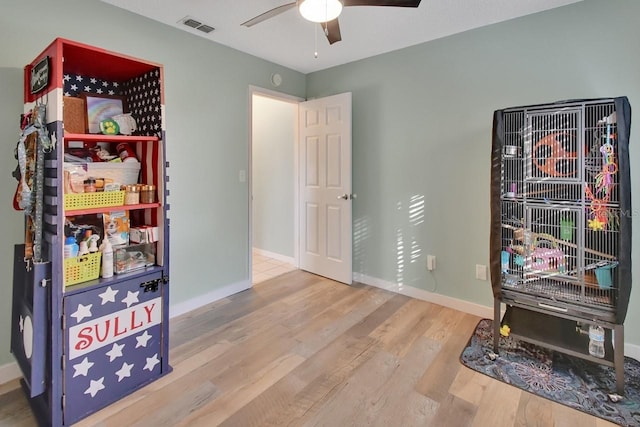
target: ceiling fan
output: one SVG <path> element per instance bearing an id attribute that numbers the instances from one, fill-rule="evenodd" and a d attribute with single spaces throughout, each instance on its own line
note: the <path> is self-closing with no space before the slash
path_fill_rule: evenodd
<path id="1" fill-rule="evenodd" d="M 298 7 L 300 14 L 306 19 L 312 22 L 320 23 L 330 44 L 341 41 L 341 34 L 338 19 L 343 7 L 354 6 L 378 6 L 401 7 L 408 7 L 417 8 L 422 0 L 298 0 L 274 8 L 263 13 L 241 24 L 243 26 L 250 27 L 280 14 L 295 7 Z"/>

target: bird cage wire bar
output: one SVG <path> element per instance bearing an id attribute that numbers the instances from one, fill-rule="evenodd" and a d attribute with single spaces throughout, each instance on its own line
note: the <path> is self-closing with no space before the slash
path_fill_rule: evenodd
<path id="1" fill-rule="evenodd" d="M 504 112 L 504 144 L 502 148 L 501 188 L 502 254 L 502 288 L 532 296 L 613 311 L 616 301 L 616 274 L 619 226 L 619 194 L 617 173 L 615 108 L 613 102 L 606 102 L 532 111 L 526 109 Z"/>

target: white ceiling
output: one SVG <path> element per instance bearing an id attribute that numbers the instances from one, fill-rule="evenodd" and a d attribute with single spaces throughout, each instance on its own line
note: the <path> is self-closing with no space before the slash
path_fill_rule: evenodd
<path id="1" fill-rule="evenodd" d="M 418 8 L 374 7 L 363 6 L 345 7 L 339 19 L 342 41 L 329 46 L 319 25 L 304 20 L 295 8 L 250 28 L 242 27 L 242 23 L 274 7 L 292 2 L 289 0 L 101 0 L 105 2 L 264 59 L 304 73 L 309 73 L 472 29 L 581 1 L 577 0 L 423 0 Z M 213 32 L 206 34 L 180 23 L 186 15 L 216 28 Z M 318 57 L 314 58 L 316 35 Z"/>

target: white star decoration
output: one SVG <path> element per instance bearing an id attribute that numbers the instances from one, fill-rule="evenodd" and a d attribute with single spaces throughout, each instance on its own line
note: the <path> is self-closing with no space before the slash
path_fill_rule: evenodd
<path id="1" fill-rule="evenodd" d="M 130 364 L 130 365 L 125 362 L 123 362 L 123 364 L 120 370 L 116 371 L 115 373 L 118 377 L 118 382 L 121 382 L 121 380 L 127 377 L 131 377 L 131 370 L 134 366 L 134 364 Z"/>
<path id="2" fill-rule="evenodd" d="M 82 304 L 79 304 L 77 310 L 73 313 L 70 316 L 76 318 L 77 322 L 78 323 L 79 323 L 86 317 L 91 317 L 92 315 L 91 311 L 92 305 L 93 304 L 90 304 L 86 306 Z"/>
<path id="3" fill-rule="evenodd" d="M 83 81 L 83 77 L 79 75 L 76 75 L 76 80 L 80 82 Z"/>
<path id="4" fill-rule="evenodd" d="M 116 343 L 114 343 L 112 349 L 107 352 L 106 355 L 109 356 L 109 361 L 112 362 L 119 357 L 122 357 L 123 355 L 122 351 L 125 345 L 124 343 L 120 345 Z"/>
<path id="5" fill-rule="evenodd" d="M 159 362 L 157 352 L 153 357 L 149 358 L 146 358 L 146 363 L 143 369 L 144 370 L 148 370 L 151 372 L 154 368 L 156 364 L 161 363 Z"/>
<path id="6" fill-rule="evenodd" d="M 73 377 L 74 378 L 77 376 L 81 375 L 83 376 L 87 376 L 88 374 L 89 369 L 94 365 L 94 363 L 89 361 L 87 356 L 85 357 L 81 363 L 73 365 L 73 367 L 75 370 Z"/>
<path id="7" fill-rule="evenodd" d="M 115 297 L 118 292 L 118 290 L 114 290 L 109 286 L 103 293 L 99 294 L 99 296 L 102 300 L 101 305 L 105 305 L 108 302 L 114 302 L 115 304 Z"/>
<path id="8" fill-rule="evenodd" d="M 127 292 L 127 296 L 121 301 L 126 304 L 128 309 L 132 304 L 140 302 L 139 301 L 138 296 L 139 295 L 139 291 L 134 292 L 128 291 Z"/>
<path id="9" fill-rule="evenodd" d="M 70 75 L 66 74 L 65 74 L 63 78 L 64 81 L 70 81 Z"/>
<path id="10" fill-rule="evenodd" d="M 76 91 L 78 88 L 79 87 L 75 84 L 72 84 L 71 86 L 71 90 Z"/>
<path id="11" fill-rule="evenodd" d="M 149 332 L 145 330 L 143 334 L 136 337 L 137 343 L 135 348 L 144 347 L 146 347 L 148 342 L 152 337 L 153 336 L 147 333 Z"/>
<path id="12" fill-rule="evenodd" d="M 22 315 L 20 315 L 19 318 L 19 326 L 20 332 L 23 332 L 24 328 L 24 319 Z"/>
<path id="13" fill-rule="evenodd" d="M 98 392 L 98 391 L 102 390 L 106 387 L 103 385 L 104 377 L 103 377 L 96 381 L 94 380 L 90 380 L 90 384 L 89 389 L 85 390 L 84 394 L 90 394 L 93 399 Z"/>

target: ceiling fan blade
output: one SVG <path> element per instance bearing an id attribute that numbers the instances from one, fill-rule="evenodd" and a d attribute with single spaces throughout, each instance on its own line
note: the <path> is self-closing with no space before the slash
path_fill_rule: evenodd
<path id="1" fill-rule="evenodd" d="M 338 18 L 319 25 L 323 26 L 322 27 L 328 40 L 330 45 L 342 40 L 341 37 L 340 27 L 339 25 Z"/>
<path id="2" fill-rule="evenodd" d="M 257 16 L 241 24 L 241 25 L 246 27 L 250 27 L 271 18 L 276 16 L 286 11 L 295 7 L 297 3 L 295 0 L 294 2 L 282 5 L 272 9 Z"/>
<path id="3" fill-rule="evenodd" d="M 402 7 L 410 7 L 417 8 L 422 0 L 344 0 L 343 3 L 344 6 L 379 6 Z"/>

